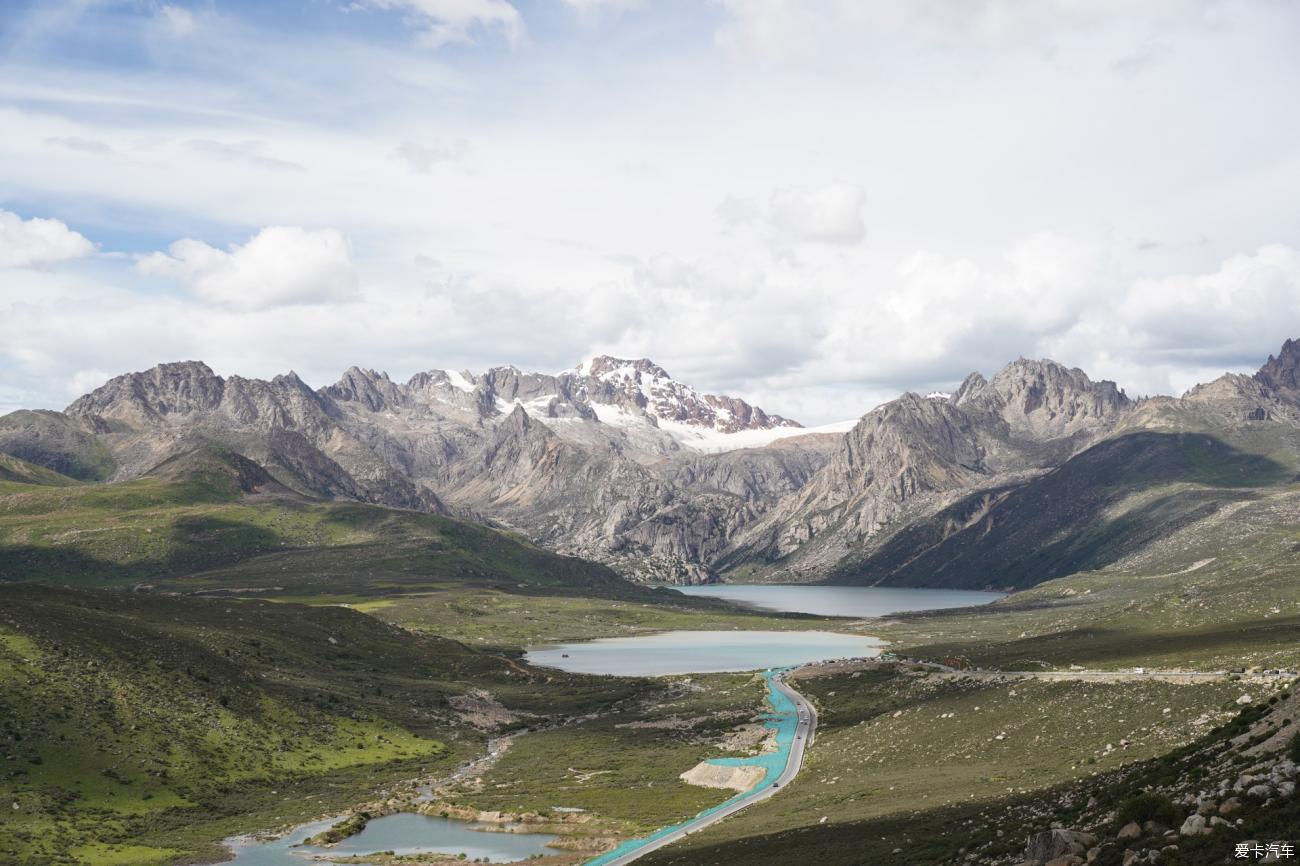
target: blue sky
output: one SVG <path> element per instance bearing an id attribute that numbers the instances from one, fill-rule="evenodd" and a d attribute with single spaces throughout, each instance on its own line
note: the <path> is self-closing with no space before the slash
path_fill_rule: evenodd
<path id="1" fill-rule="evenodd" d="M 736 394 L 807 424 L 853 417 L 903 390 L 949 389 L 973 368 L 989 373 L 1015 356 L 1051 356 L 1140 393 L 1174 393 L 1228 369 L 1252 369 L 1300 325 L 1300 6 L 1278 0 L 916 0 L 305 0 L 301 2 L 0 0 L 0 408 L 59 407 L 111 375 L 171 359 L 203 358 L 221 373 L 266 376 L 292 369 L 319 386 L 355 363 L 405 378 L 422 369 L 503 364 L 555 371 L 596 352 L 650 357 L 696 387 Z"/>

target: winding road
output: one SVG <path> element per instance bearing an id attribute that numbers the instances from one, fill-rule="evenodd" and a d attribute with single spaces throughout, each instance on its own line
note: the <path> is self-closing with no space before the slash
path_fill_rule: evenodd
<path id="1" fill-rule="evenodd" d="M 814 741 L 817 718 L 816 709 L 803 696 L 785 682 L 783 673 L 772 675 L 771 685 L 792 703 L 797 714 L 794 736 L 784 768 L 775 780 L 766 778 L 750 791 L 739 795 L 715 810 L 705 812 L 691 820 L 643 840 L 634 849 L 619 853 L 619 849 L 587 862 L 589 866 L 624 866 L 653 851 L 657 850 L 775 795 L 797 775 L 801 767 L 806 747 Z"/>

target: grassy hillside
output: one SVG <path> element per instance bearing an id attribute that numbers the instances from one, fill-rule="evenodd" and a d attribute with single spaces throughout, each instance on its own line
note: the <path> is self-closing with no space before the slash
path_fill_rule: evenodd
<path id="1" fill-rule="evenodd" d="M 975 852 L 1011 864 L 1029 832 L 1047 828 L 1049 819 L 1033 815 L 1033 806 L 1055 791 L 1161 756 L 1199 738 L 1234 716 L 1240 688 L 1229 682 L 1185 687 L 1161 683 L 1114 683 L 977 682 L 888 668 L 799 679 L 796 685 L 818 705 L 821 723 L 804 769 L 782 794 L 645 859 L 650 866 L 817 863 L 829 866 L 859 866 L 864 863 L 932 864 L 961 862 Z M 1014 821 L 1008 812 L 1017 806 L 1025 809 Z"/>
<path id="2" fill-rule="evenodd" d="M 1175 532 L 1235 505 L 1257 499 L 1261 492 L 1291 482 L 1291 471 L 1273 459 L 1240 450 L 1206 434 L 1140 432 L 1105 441 L 1077 455 L 1058 468 L 1025 483 L 973 494 L 936 514 L 902 529 L 860 563 L 845 567 L 831 582 L 966 588 L 998 587 L 1021 588 L 1077 572 L 1101 569 Z"/>
<path id="3" fill-rule="evenodd" d="M 904 615 L 870 628 L 906 653 L 934 659 L 960 655 L 976 665 L 1020 670 L 1078 665 L 1103 668 L 1151 666 L 1212 670 L 1254 666 L 1295 667 L 1300 663 L 1300 491 L 1290 484 L 1263 491 L 1181 528 L 1173 528 L 1144 547 L 1101 570 L 1051 580 L 985 608 Z"/>
<path id="4" fill-rule="evenodd" d="M 325 593 L 343 584 L 380 591 L 453 583 L 605 596 L 653 597 L 653 592 L 630 585 L 601 565 L 549 553 L 518 537 L 438 515 L 357 503 L 311 500 L 286 492 L 257 466 L 232 454 L 204 453 L 162 465 L 154 476 L 112 484 L 71 484 L 50 472 L 16 462 L 0 482 L 0 581 L 38 581 L 91 586 L 117 586 L 175 580 L 201 572 L 209 573 L 190 582 L 191 588 L 294 586 Z"/>
<path id="5" fill-rule="evenodd" d="M 449 640 L 407 632 L 346 608 L 0 585 L 0 800 L 6 804 L 6 820 L 0 823 L 0 862 L 42 863 L 170 863 L 232 832 L 310 817 L 361 800 L 378 785 L 444 771 L 480 749 L 483 737 L 465 722 L 447 698 L 481 688 L 531 721 L 597 709 L 634 694 L 643 684 L 549 673 L 535 676 L 506 657 L 473 651 Z"/>

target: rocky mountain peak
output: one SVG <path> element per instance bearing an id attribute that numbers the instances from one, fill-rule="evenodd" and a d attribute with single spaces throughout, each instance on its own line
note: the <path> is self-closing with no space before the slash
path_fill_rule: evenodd
<path id="1" fill-rule="evenodd" d="M 323 393 L 335 401 L 353 401 L 363 404 L 369 411 L 376 412 L 405 403 L 405 394 L 402 388 L 391 381 L 387 373 L 352 366 L 343 375 L 338 382 L 323 389 Z"/>
<path id="2" fill-rule="evenodd" d="M 114 378 L 99 388 L 73 402 L 66 410 L 69 414 L 83 416 L 102 416 L 125 421 L 141 421 L 210 410 L 220 404 L 226 383 L 201 361 L 183 361 L 160 364 L 148 370 L 125 374 Z"/>
<path id="3" fill-rule="evenodd" d="M 952 402 L 973 415 L 1000 416 L 1014 434 L 1039 439 L 1049 439 L 1073 435 L 1082 431 L 1098 432 L 1109 427 L 1134 404 L 1114 382 L 1107 380 L 1092 381 L 1081 369 L 1068 367 L 1049 359 L 1040 360 L 1020 358 L 1006 366 L 987 381 L 975 373 L 966 378 Z"/>
<path id="4" fill-rule="evenodd" d="M 1276 356 L 1270 355 L 1266 363 L 1254 376 L 1255 380 L 1273 391 L 1292 392 L 1300 392 L 1300 341 L 1287 339 Z"/>
<path id="5" fill-rule="evenodd" d="M 770 415 L 738 398 L 703 393 L 672 378 L 664 368 L 648 359 L 626 359 L 603 355 L 578 364 L 573 374 L 562 374 L 561 379 L 576 379 L 575 395 L 592 403 L 615 406 L 630 415 L 641 417 L 657 426 L 674 425 L 728 434 L 746 430 L 764 430 L 779 427 L 802 427 L 797 422 L 775 415 Z"/>
<path id="6" fill-rule="evenodd" d="M 963 381 L 957 390 L 950 398 L 951 402 L 958 405 L 972 400 L 987 387 L 988 381 L 978 372 L 971 372 Z"/>
<path id="7" fill-rule="evenodd" d="M 647 358 L 635 359 L 624 359 L 606 355 L 600 355 L 583 362 L 575 368 L 578 375 L 599 378 L 603 380 L 637 378 L 644 376 L 654 379 L 668 379 L 672 378 L 664 369 Z"/>

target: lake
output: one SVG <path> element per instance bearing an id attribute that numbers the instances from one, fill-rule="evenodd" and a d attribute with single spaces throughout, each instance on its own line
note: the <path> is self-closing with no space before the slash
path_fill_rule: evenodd
<path id="1" fill-rule="evenodd" d="M 705 585 L 670 587 L 688 595 L 719 598 L 767 610 L 804 613 L 824 616 L 877 617 L 903 612 L 983 605 L 1004 597 L 1005 593 L 962 590 L 808 585 L 758 584 L 709 584 Z"/>
<path id="2" fill-rule="evenodd" d="M 529 663 L 579 673 L 637 676 L 739 671 L 793 666 L 831 658 L 876 656 L 882 644 L 872 637 L 819 631 L 732 631 L 674 631 L 628 637 L 575 642 L 533 649 L 524 656 Z"/>
<path id="3" fill-rule="evenodd" d="M 229 866 L 304 866 L 312 861 L 302 855 L 330 853 L 342 857 L 392 851 L 400 855 L 427 852 L 464 853 L 469 861 L 486 857 L 496 864 L 524 860 L 535 854 L 553 854 L 557 851 L 546 847 L 554 835 L 493 832 L 473 829 L 476 825 L 444 818 L 408 813 L 399 813 L 372 820 L 362 832 L 328 849 L 301 845 L 302 841 L 328 828 L 340 819 L 332 819 L 299 826 L 289 835 L 269 842 L 257 843 L 243 838 L 234 842 L 235 857 Z"/>

